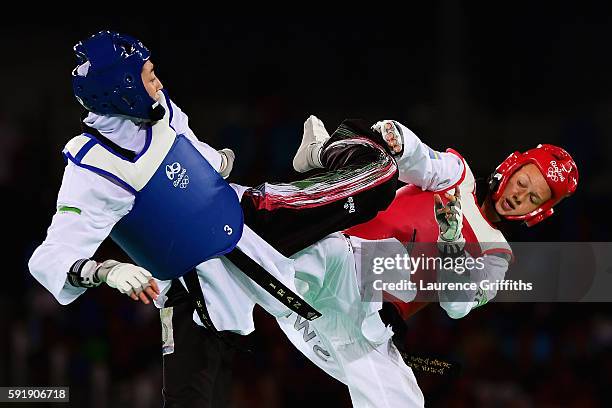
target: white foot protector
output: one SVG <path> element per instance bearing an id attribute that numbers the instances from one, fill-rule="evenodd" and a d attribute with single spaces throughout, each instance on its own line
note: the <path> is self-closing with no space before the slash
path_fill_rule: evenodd
<path id="1" fill-rule="evenodd" d="M 295 170 L 301 173 L 317 168 L 323 168 L 320 158 L 320 152 L 323 145 L 330 137 L 322 121 L 312 114 L 304 123 L 304 129 L 302 141 L 293 159 L 293 166 Z"/>

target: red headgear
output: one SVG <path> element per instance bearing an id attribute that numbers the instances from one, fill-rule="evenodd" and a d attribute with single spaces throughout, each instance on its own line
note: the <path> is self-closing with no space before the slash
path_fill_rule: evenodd
<path id="1" fill-rule="evenodd" d="M 552 207 L 564 198 L 573 194 L 577 187 L 579 177 L 577 167 L 571 156 L 563 149 L 554 145 L 540 144 L 535 148 L 523 153 L 515 152 L 509 156 L 497 167 L 490 180 L 493 201 L 497 202 L 505 188 L 510 178 L 518 169 L 527 164 L 532 163 L 536 165 L 544 177 L 552 193 L 551 198 L 542 204 L 536 209 L 528 214 L 517 216 L 503 216 L 509 220 L 524 220 L 527 226 L 532 226 L 551 216 L 554 212 Z"/>

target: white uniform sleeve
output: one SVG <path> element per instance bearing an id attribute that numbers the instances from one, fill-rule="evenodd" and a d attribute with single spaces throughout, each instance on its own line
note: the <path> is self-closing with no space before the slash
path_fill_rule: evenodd
<path id="1" fill-rule="evenodd" d="M 494 281 L 503 279 L 510 263 L 505 257 L 494 255 L 487 255 L 482 257 L 482 267 L 477 263 L 473 263 L 474 268 L 467 268 L 463 274 L 458 274 L 454 271 L 444 269 L 438 270 L 438 282 L 446 282 L 467 283 L 472 282 L 478 285 L 478 289 L 465 291 L 453 290 L 439 291 L 438 293 L 440 306 L 445 309 L 449 317 L 456 319 L 466 316 L 471 310 L 488 302 L 496 296 L 496 290 L 483 290 L 479 284 L 485 280 Z M 466 259 L 470 257 L 466 252 Z"/>
<path id="2" fill-rule="evenodd" d="M 70 303 L 86 290 L 74 287 L 67 282 L 67 271 L 77 260 L 92 257 L 102 241 L 108 236 L 115 223 L 131 209 L 134 200 L 133 195 L 118 186 L 94 173 L 79 167 L 69 162 L 65 170 L 57 201 L 58 211 L 53 217 L 45 240 L 34 252 L 28 263 L 30 273 L 63 305 Z"/>
<path id="3" fill-rule="evenodd" d="M 216 150 L 207 144 L 198 140 L 193 131 L 189 128 L 188 121 L 188 117 L 174 102 L 170 101 L 173 112 L 172 125 L 177 134 L 183 134 L 194 146 L 211 165 L 218 173 L 220 171 L 222 160 L 221 154 Z"/>
<path id="4" fill-rule="evenodd" d="M 430 148 L 417 137 L 412 131 L 402 124 L 395 122 L 401 131 L 403 142 L 403 153 L 397 161 L 399 170 L 399 180 L 403 182 L 419 186 L 424 190 L 437 191 L 444 190 L 456 184 L 460 179 L 463 173 L 465 167 L 462 160 L 455 154 L 447 152 L 438 152 Z"/>

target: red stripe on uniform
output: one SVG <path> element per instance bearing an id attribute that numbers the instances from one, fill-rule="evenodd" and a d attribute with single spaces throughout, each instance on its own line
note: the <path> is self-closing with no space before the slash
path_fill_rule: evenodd
<path id="1" fill-rule="evenodd" d="M 301 207 L 306 208 L 314 208 L 349 197 L 382 184 L 392 178 L 397 173 L 397 166 L 394 160 L 387 155 L 382 163 L 388 162 L 384 166 L 364 174 L 359 174 L 356 168 L 357 176 L 353 176 L 354 180 L 340 180 L 336 183 L 332 180 L 328 187 L 312 191 L 297 190 L 283 194 L 265 191 L 265 186 L 263 192 L 255 189 L 250 189 L 244 194 L 249 196 L 257 209 L 273 210 L 281 208 Z M 382 148 L 369 140 L 364 138 L 353 138 L 350 142 L 366 143 L 384 152 Z M 325 180 L 308 187 L 308 188 L 325 186 Z M 284 185 L 296 189 L 295 184 L 301 183 L 298 181 L 294 183 Z M 337 143 L 347 143 L 347 140 L 342 140 Z M 277 187 L 282 188 L 283 184 Z"/>

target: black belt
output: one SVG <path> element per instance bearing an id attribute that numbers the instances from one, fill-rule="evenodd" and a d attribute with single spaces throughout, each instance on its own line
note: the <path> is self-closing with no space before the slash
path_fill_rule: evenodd
<path id="1" fill-rule="evenodd" d="M 224 256 L 256 283 L 291 310 L 307 320 L 311 321 L 321 317 L 321 313 L 316 310 L 262 267 L 256 262 L 243 253 L 240 249 L 236 248 Z"/>
<path id="2" fill-rule="evenodd" d="M 217 331 L 211 319 L 205 304 L 203 293 L 198 278 L 197 272 L 194 268 L 183 277 L 188 290 L 193 305 L 204 327 L 217 333 Z"/>

